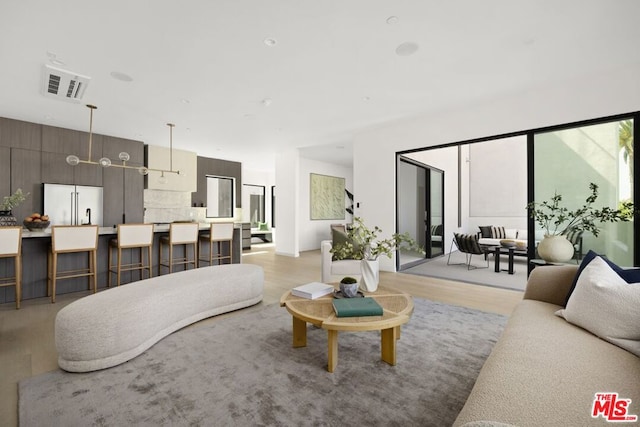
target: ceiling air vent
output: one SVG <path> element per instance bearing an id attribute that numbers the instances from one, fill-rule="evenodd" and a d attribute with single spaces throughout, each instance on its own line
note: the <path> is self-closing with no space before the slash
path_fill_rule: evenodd
<path id="1" fill-rule="evenodd" d="M 43 93 L 45 96 L 68 101 L 80 101 L 82 98 L 91 78 L 83 75 L 60 69 L 45 64 L 43 71 Z"/>

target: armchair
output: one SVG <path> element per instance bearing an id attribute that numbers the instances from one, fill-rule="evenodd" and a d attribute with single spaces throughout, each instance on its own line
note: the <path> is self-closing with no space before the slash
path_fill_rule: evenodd
<path id="1" fill-rule="evenodd" d="M 459 265 L 461 264 L 466 265 L 468 270 L 479 268 L 487 268 L 489 265 L 488 259 L 486 267 L 478 267 L 471 264 L 472 255 L 484 255 L 486 260 L 486 251 L 478 244 L 478 235 L 467 234 L 469 235 L 454 233 L 454 238 L 452 242 L 447 262 L 447 265 Z M 465 254 L 466 259 L 465 263 L 450 264 L 450 259 L 454 243 L 460 252 Z"/>
<path id="2" fill-rule="evenodd" d="M 326 240 L 321 242 L 322 283 L 329 283 L 338 281 L 345 276 L 354 276 L 358 279 L 361 274 L 361 261 L 349 259 L 347 260 L 333 260 L 332 258 L 333 254 L 331 252 L 332 244 L 332 240 Z"/>
<path id="3" fill-rule="evenodd" d="M 569 241 L 571 242 L 574 247 L 574 257 L 578 265 L 583 256 L 583 231 L 571 230 L 566 236 Z"/>

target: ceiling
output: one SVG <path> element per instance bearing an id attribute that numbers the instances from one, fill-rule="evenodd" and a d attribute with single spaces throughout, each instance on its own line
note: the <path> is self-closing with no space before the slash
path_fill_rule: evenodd
<path id="1" fill-rule="evenodd" d="M 94 115 L 94 132 L 138 140 L 158 146 L 169 146 L 168 122 L 174 122 L 173 145 L 209 157 L 241 161 L 247 168 L 273 170 L 276 152 L 303 146 L 302 156 L 350 164 L 353 135 L 365 129 L 408 117 L 451 111 L 544 86 L 640 62 L 639 30 L 640 2 L 633 0 L 523 0 L 447 1 L 425 0 L 194 0 L 187 2 L 161 0 L 61 1 L 29 0 L 4 2 L 0 16 L 0 53 L 3 65 L 0 74 L 0 116 L 80 130 L 88 130 L 89 112 L 83 105 L 89 103 L 99 106 Z M 58 100 L 42 96 L 43 66 L 47 64 L 92 78 L 80 103 Z"/>

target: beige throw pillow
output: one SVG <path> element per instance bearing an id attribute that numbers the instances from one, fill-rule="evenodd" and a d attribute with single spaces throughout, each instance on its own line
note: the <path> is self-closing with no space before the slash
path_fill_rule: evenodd
<path id="1" fill-rule="evenodd" d="M 640 357 L 640 283 L 628 283 L 617 274 L 599 255 L 593 259 L 584 269 L 579 277 L 575 288 L 564 309 L 555 313 L 569 322 L 587 330 L 595 335 Z"/>

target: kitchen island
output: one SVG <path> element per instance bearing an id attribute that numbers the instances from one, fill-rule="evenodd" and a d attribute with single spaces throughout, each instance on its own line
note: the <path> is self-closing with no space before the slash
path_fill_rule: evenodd
<path id="1" fill-rule="evenodd" d="M 22 258 L 23 262 L 22 295 L 23 300 L 47 296 L 47 256 L 51 242 L 51 228 L 41 231 L 34 231 L 22 230 Z M 99 227 L 98 256 L 98 289 L 107 288 L 108 259 L 109 241 L 117 236 L 117 231 L 116 227 Z M 61 294 L 87 290 L 89 279 L 85 278 L 58 280 L 56 294 Z M 169 233 L 169 224 L 154 224 L 154 239 L 152 257 L 152 274 L 157 276 L 157 268 L 159 241 L 160 237 Z M 77 269 L 84 268 L 87 264 L 87 254 L 66 254 L 59 259 L 60 268 L 66 269 L 73 268 Z M 235 224 L 234 229 L 232 262 L 241 264 L 241 224 Z M 5 287 L 0 289 L 0 303 L 15 302 L 15 287 Z M 124 262 L 137 262 L 138 251 L 124 251 Z M 122 276 L 125 283 L 132 280 L 139 280 L 139 272 L 124 272 Z M 7 275 L 7 269 L 12 269 L 12 263 L 0 262 L 0 274 Z M 207 233 L 210 227 L 210 223 L 199 223 L 200 233 Z M 176 248 L 176 257 L 181 249 Z"/>

